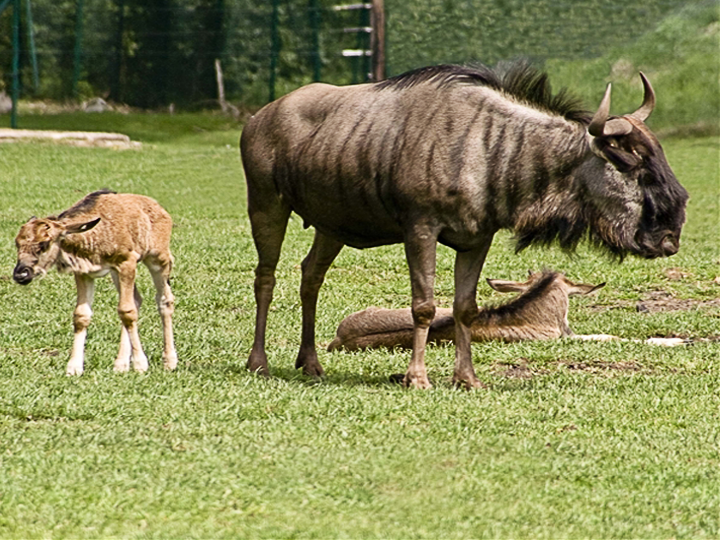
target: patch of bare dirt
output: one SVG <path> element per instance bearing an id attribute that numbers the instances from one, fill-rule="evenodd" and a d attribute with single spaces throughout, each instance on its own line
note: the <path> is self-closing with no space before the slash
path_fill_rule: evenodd
<path id="1" fill-rule="evenodd" d="M 493 374 L 497 376 L 514 379 L 530 379 L 536 375 L 545 373 L 545 370 L 539 369 L 534 369 L 529 366 L 527 358 L 518 358 L 515 363 L 505 362 L 497 362 L 493 367 Z"/>
<path id="2" fill-rule="evenodd" d="M 563 366 L 567 369 L 573 371 L 580 371 L 594 373 L 599 373 L 611 371 L 626 372 L 637 372 L 641 370 L 640 366 L 634 362 L 630 361 L 612 362 L 597 359 L 599 360 L 586 361 L 564 360 L 559 361 L 558 364 Z"/>
<path id="3" fill-rule="evenodd" d="M 580 361 L 572 359 L 561 359 L 554 363 L 555 365 L 574 372 L 583 372 L 604 375 L 611 375 L 615 373 L 628 373 L 639 372 L 643 370 L 641 366 L 632 361 L 611 362 L 599 359 L 595 360 L 586 360 Z M 493 375 L 504 378 L 513 379 L 527 380 L 539 375 L 547 374 L 549 370 L 533 366 L 527 358 L 519 358 L 513 362 L 504 362 L 498 361 L 492 367 Z"/>
<path id="4" fill-rule="evenodd" d="M 597 304 L 588 308 L 595 312 L 602 312 L 614 309 L 634 309 L 639 312 L 646 313 L 681 311 L 720 309 L 720 298 L 709 300 L 685 299 L 675 297 L 672 293 L 662 290 L 657 291 L 652 291 L 642 294 L 639 301 L 625 300 L 621 300 L 608 304 Z"/>

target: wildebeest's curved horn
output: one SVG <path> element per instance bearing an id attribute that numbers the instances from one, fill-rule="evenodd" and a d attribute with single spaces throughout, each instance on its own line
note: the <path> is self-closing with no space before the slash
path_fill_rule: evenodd
<path id="1" fill-rule="evenodd" d="M 604 129 L 610 110 L 610 106 L 611 84 L 608 84 L 603 98 L 596 113 L 594 114 L 587 131 L 593 136 L 598 137 L 604 135 Z"/>
<path id="2" fill-rule="evenodd" d="M 597 111 L 593 117 L 587 131 L 595 137 L 604 136 L 615 136 L 626 135 L 632 131 L 632 126 L 628 121 L 621 118 L 614 118 L 608 122 L 607 119 L 609 114 L 610 106 L 611 84 L 608 84 L 605 94 Z"/>
<path id="3" fill-rule="evenodd" d="M 640 108 L 630 115 L 630 116 L 644 122 L 649 117 L 653 110 L 655 105 L 655 93 L 649 81 L 644 73 L 640 72 L 640 76 L 642 80 L 644 88 L 644 98 L 643 103 Z"/>

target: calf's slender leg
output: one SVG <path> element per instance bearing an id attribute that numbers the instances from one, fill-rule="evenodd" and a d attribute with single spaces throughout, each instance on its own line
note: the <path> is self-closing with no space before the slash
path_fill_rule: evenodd
<path id="1" fill-rule="evenodd" d="M 300 350 L 296 362 L 296 368 L 302 368 L 305 375 L 319 377 L 324 374 L 323 369 L 318 360 L 315 344 L 315 324 L 318 293 L 328 269 L 342 248 L 343 244 L 316 231 L 313 244 L 309 253 L 302 263 L 302 277 L 300 294 L 302 306 L 302 330 Z"/>
<path id="2" fill-rule="evenodd" d="M 132 349 L 129 332 L 124 324 L 121 327 L 121 331 L 119 351 L 114 364 L 114 371 L 119 372 L 129 372 L 132 355 Z M 136 307 L 139 312 L 142 302 L 142 298 L 136 286 L 134 284 L 134 299 Z M 120 287 L 119 277 L 117 271 L 113 269 L 111 272 L 112 280 L 119 295 Z"/>
<path id="3" fill-rule="evenodd" d="M 172 258 L 168 255 L 159 259 L 156 261 L 148 262 L 147 265 L 152 277 L 156 291 L 156 303 L 162 322 L 164 347 L 163 352 L 163 364 L 166 370 L 173 370 L 177 365 L 178 359 L 174 343 L 172 323 L 172 316 L 174 312 L 174 296 L 171 290 L 169 280 L 172 267 Z"/>
<path id="4" fill-rule="evenodd" d="M 434 283 L 436 263 L 436 251 L 437 233 L 428 227 L 417 227 L 405 238 L 405 250 L 411 278 L 413 329 L 413 345 L 411 361 L 403 381 L 403 386 L 416 388 L 427 389 L 432 387 L 427 375 L 424 357 L 429 329 L 435 314 L 434 293 Z"/>
<path id="5" fill-rule="evenodd" d="M 139 294 L 135 286 L 135 281 L 137 261 L 134 257 L 120 264 L 117 269 L 117 275 L 119 295 L 118 313 L 127 335 L 123 340 L 129 341 L 131 352 L 132 368 L 140 373 L 148 370 L 148 360 L 141 346 L 138 329 L 139 301 Z M 121 347 L 115 365 L 115 371 L 128 371 L 127 356 L 123 348 L 123 344 L 121 339 Z"/>
<path id="6" fill-rule="evenodd" d="M 455 325 L 455 363 L 453 381 L 455 385 L 471 388 L 480 388 L 484 386 L 477 378 L 472 364 L 471 345 L 471 325 L 478 312 L 478 307 L 476 302 L 477 284 L 492 238 L 490 238 L 483 246 L 470 251 L 457 253 L 454 272 L 455 286 L 455 294 L 453 308 L 453 313 Z"/>
<path id="7" fill-rule="evenodd" d="M 73 316 L 74 334 L 74 340 L 70 359 L 67 365 L 66 372 L 67 375 L 82 375 L 84 368 L 84 349 L 87 331 L 92 315 L 92 306 L 94 294 L 94 280 L 87 275 L 79 274 L 75 274 L 75 278 L 77 293 L 77 301 Z"/>
<path id="8" fill-rule="evenodd" d="M 255 198 L 248 203 L 253 237 L 258 254 L 258 264 L 255 271 L 254 291 L 256 302 L 256 319 L 254 340 L 251 352 L 247 362 L 247 370 L 269 377 L 269 372 L 265 347 L 265 338 L 269 308 L 272 299 L 275 282 L 275 273 L 290 213 L 290 209 L 280 201 L 266 207 L 257 208 L 255 202 L 260 198 Z"/>

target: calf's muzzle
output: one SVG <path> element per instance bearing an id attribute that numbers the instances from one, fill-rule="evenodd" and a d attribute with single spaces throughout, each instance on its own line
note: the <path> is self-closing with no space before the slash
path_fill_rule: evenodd
<path id="1" fill-rule="evenodd" d="M 25 285 L 29 284 L 33 280 L 34 274 L 32 268 L 23 264 L 18 262 L 13 272 L 13 278 L 18 284 Z"/>

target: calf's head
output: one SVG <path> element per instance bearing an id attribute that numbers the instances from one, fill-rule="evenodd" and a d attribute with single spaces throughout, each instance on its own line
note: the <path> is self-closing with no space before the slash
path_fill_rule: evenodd
<path id="1" fill-rule="evenodd" d="M 39 219 L 34 217 L 22 226 L 15 240 L 18 256 L 17 263 L 13 272 L 13 279 L 18 283 L 24 285 L 28 284 L 38 275 L 44 275 L 48 269 L 56 262 L 60 249 L 60 241 L 64 235 L 79 233 L 92 229 L 100 221 L 100 217 L 87 222 L 68 224 L 52 218 L 45 218 Z"/>
<path id="2" fill-rule="evenodd" d="M 506 293 L 524 293 L 533 287 L 542 283 L 542 281 L 551 278 L 548 287 L 558 288 L 564 292 L 566 296 L 583 295 L 588 295 L 604 287 L 605 283 L 595 285 L 580 283 L 575 283 L 566 278 L 564 274 L 553 272 L 538 272 L 528 271 L 528 280 L 524 282 L 510 281 L 487 278 L 486 280 L 490 287 L 499 292 Z"/>
<path id="3" fill-rule="evenodd" d="M 607 247 L 613 253 L 622 257 L 629 253 L 648 258 L 674 255 L 678 250 L 681 230 L 685 220 L 685 209 L 689 194 L 679 183 L 667 161 L 660 143 L 644 123 L 654 108 L 655 94 L 647 78 L 641 73 L 645 94 L 642 106 L 632 114 L 620 117 L 609 117 L 611 85 L 608 85 L 605 95 L 587 130 L 594 159 L 587 160 L 580 171 L 590 207 L 587 219 L 590 224 L 590 235 L 594 241 Z"/>

